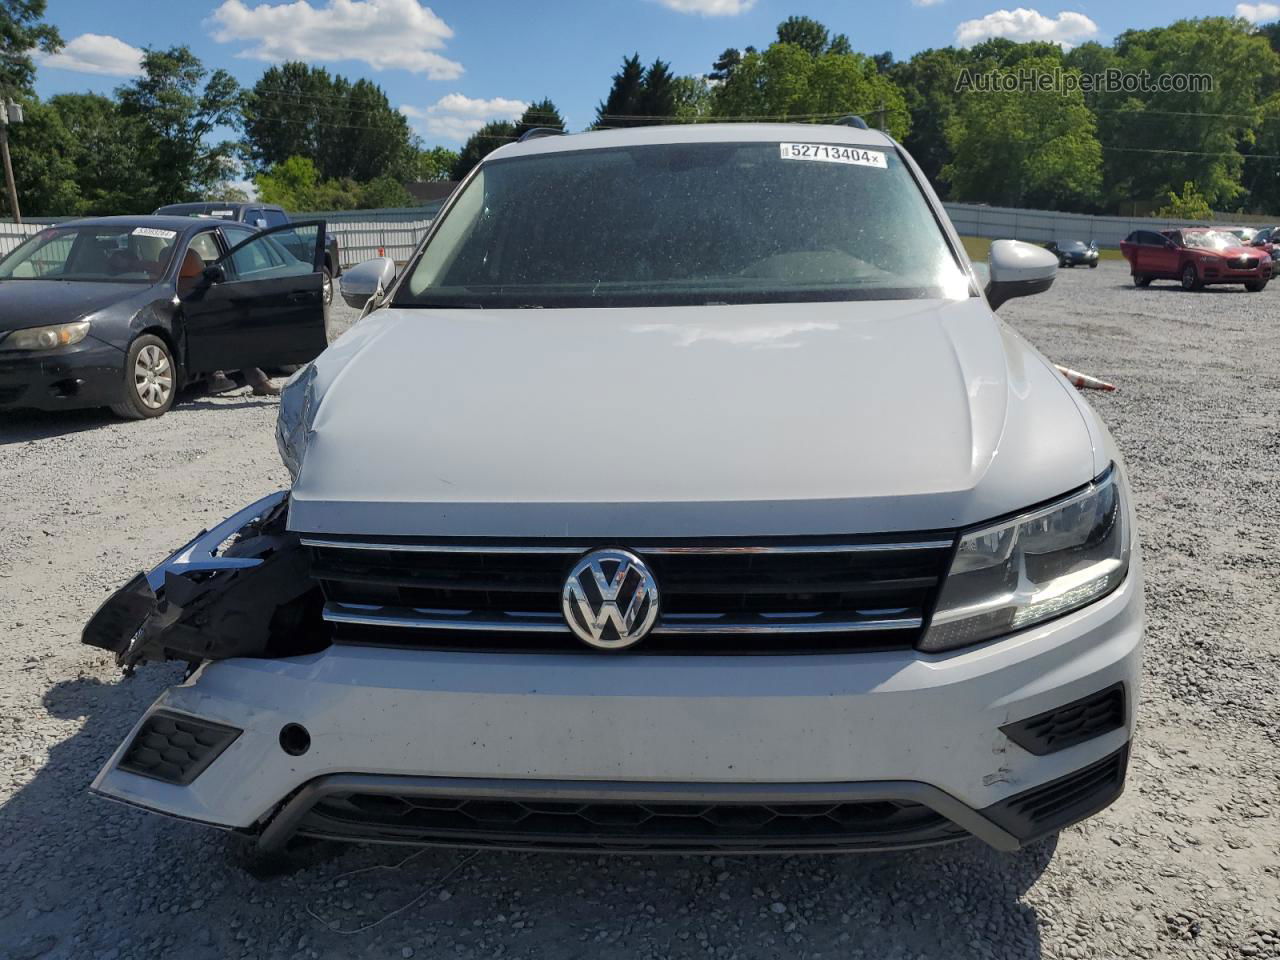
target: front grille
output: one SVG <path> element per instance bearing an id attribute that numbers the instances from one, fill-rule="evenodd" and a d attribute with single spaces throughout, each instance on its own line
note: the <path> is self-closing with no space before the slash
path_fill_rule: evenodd
<path id="1" fill-rule="evenodd" d="M 894 801 L 827 803 L 743 803 L 569 802 L 556 800 L 437 797 L 407 793 L 344 792 L 325 795 L 302 818 L 297 832 L 314 837 L 382 842 L 568 851 L 724 852 L 882 849 L 928 845 L 962 839 L 968 833 L 924 805 Z"/>
<path id="2" fill-rule="evenodd" d="M 1047 755 L 1067 748 L 1120 728 L 1126 723 L 1126 714 L 1124 684 L 1120 682 L 1105 689 L 1057 708 L 1000 728 L 1017 745 L 1036 755 Z"/>
<path id="3" fill-rule="evenodd" d="M 931 609 L 953 545 L 951 533 L 892 539 L 853 539 L 633 543 L 624 545 L 648 563 L 661 589 L 661 613 L 651 633 L 630 651 L 648 653 L 789 653 L 904 648 L 914 644 Z M 585 648 L 564 622 L 560 598 L 567 574 L 581 555 L 606 544 L 453 542 L 303 538 L 314 550 L 313 572 L 326 594 L 325 617 L 334 628 L 334 641 L 442 649 L 581 652 Z"/>
<path id="4" fill-rule="evenodd" d="M 241 730 L 209 721 L 166 711 L 157 711 L 146 719 L 127 749 L 118 766 L 121 770 L 183 786 L 190 784 L 241 734 Z"/>
<path id="5" fill-rule="evenodd" d="M 1251 269 L 1257 266 L 1259 259 L 1252 257 L 1242 257 L 1231 258 L 1228 261 L 1229 266 L 1236 269 Z"/>

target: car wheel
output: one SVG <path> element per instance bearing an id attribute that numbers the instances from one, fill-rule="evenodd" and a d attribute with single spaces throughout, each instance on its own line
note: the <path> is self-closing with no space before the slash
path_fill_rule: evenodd
<path id="1" fill-rule="evenodd" d="M 322 285 L 322 298 L 324 307 L 327 312 L 330 307 L 333 299 L 333 277 L 328 267 L 323 268 Z"/>
<path id="2" fill-rule="evenodd" d="M 1092 270 L 1098 266 L 1098 261 L 1094 261 L 1090 262 L 1089 266 Z"/>
<path id="3" fill-rule="evenodd" d="M 1252 281 L 1246 281 L 1244 284 L 1245 289 L 1249 292 L 1260 292 L 1265 289 L 1268 281 L 1266 280 L 1254 280 Z"/>
<path id="4" fill-rule="evenodd" d="M 116 415 L 126 419 L 142 419 L 158 417 L 167 412 L 173 404 L 177 386 L 176 365 L 166 342 L 155 335 L 145 334 L 133 340 L 127 353 L 124 368 L 124 401 L 110 407 Z"/>
<path id="5" fill-rule="evenodd" d="M 1149 286 L 1152 278 L 1141 274 L 1134 274 L 1133 277 L 1134 286 L 1144 288 Z"/>
<path id="6" fill-rule="evenodd" d="M 1203 285 L 1194 265 L 1188 262 L 1185 266 L 1181 274 L 1181 285 L 1183 289 L 1188 291 L 1199 290 Z"/>

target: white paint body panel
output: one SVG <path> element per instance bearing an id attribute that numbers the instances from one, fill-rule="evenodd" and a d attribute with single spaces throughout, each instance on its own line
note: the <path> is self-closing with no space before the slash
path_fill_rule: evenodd
<path id="1" fill-rule="evenodd" d="M 1108 464 L 1072 388 L 1026 343 L 994 320 L 983 299 L 560 310 L 379 310 L 316 361 L 318 412 L 291 502 L 290 529 L 306 532 L 439 536 L 744 536 L 906 531 L 955 528 L 1019 510 L 1085 484 Z"/>

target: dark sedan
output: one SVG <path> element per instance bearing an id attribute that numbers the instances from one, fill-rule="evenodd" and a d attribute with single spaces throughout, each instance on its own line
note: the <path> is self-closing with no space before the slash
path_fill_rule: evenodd
<path id="1" fill-rule="evenodd" d="M 184 382 L 214 371 L 304 363 L 326 348 L 323 284 L 324 227 L 320 222 L 296 223 L 260 232 L 235 224 L 176 217 L 138 216 L 73 221 L 43 229 L 0 260 L 0 409 L 24 407 L 48 410 L 108 406 L 121 417 L 136 419 L 160 416 L 170 408 Z M 294 254 L 298 248 L 311 255 L 309 261 Z"/>
<path id="2" fill-rule="evenodd" d="M 1079 240 L 1064 240 L 1062 241 L 1051 241 L 1044 245 L 1046 249 L 1057 255 L 1060 267 L 1073 267 L 1079 265 L 1085 265 L 1096 269 L 1100 255 L 1095 241 L 1087 244 Z"/>

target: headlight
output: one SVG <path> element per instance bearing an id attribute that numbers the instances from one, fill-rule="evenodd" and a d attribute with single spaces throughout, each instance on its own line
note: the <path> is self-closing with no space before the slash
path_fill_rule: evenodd
<path id="1" fill-rule="evenodd" d="M 87 319 L 75 322 L 15 330 L 0 341 L 0 350 L 44 350 L 76 344 L 85 339 L 90 329 L 90 323 Z"/>
<path id="2" fill-rule="evenodd" d="M 315 365 L 310 363 L 290 376 L 281 390 L 276 429 L 277 446 L 282 460 L 292 477 L 296 481 L 310 436 L 317 406 L 314 393 Z"/>
<path id="3" fill-rule="evenodd" d="M 929 628 L 919 647 L 925 652 L 939 652 L 1001 636 L 1066 613 L 1102 598 L 1123 582 L 1129 566 L 1129 534 L 1115 465 L 1084 490 L 1042 509 L 962 535 Z"/>

